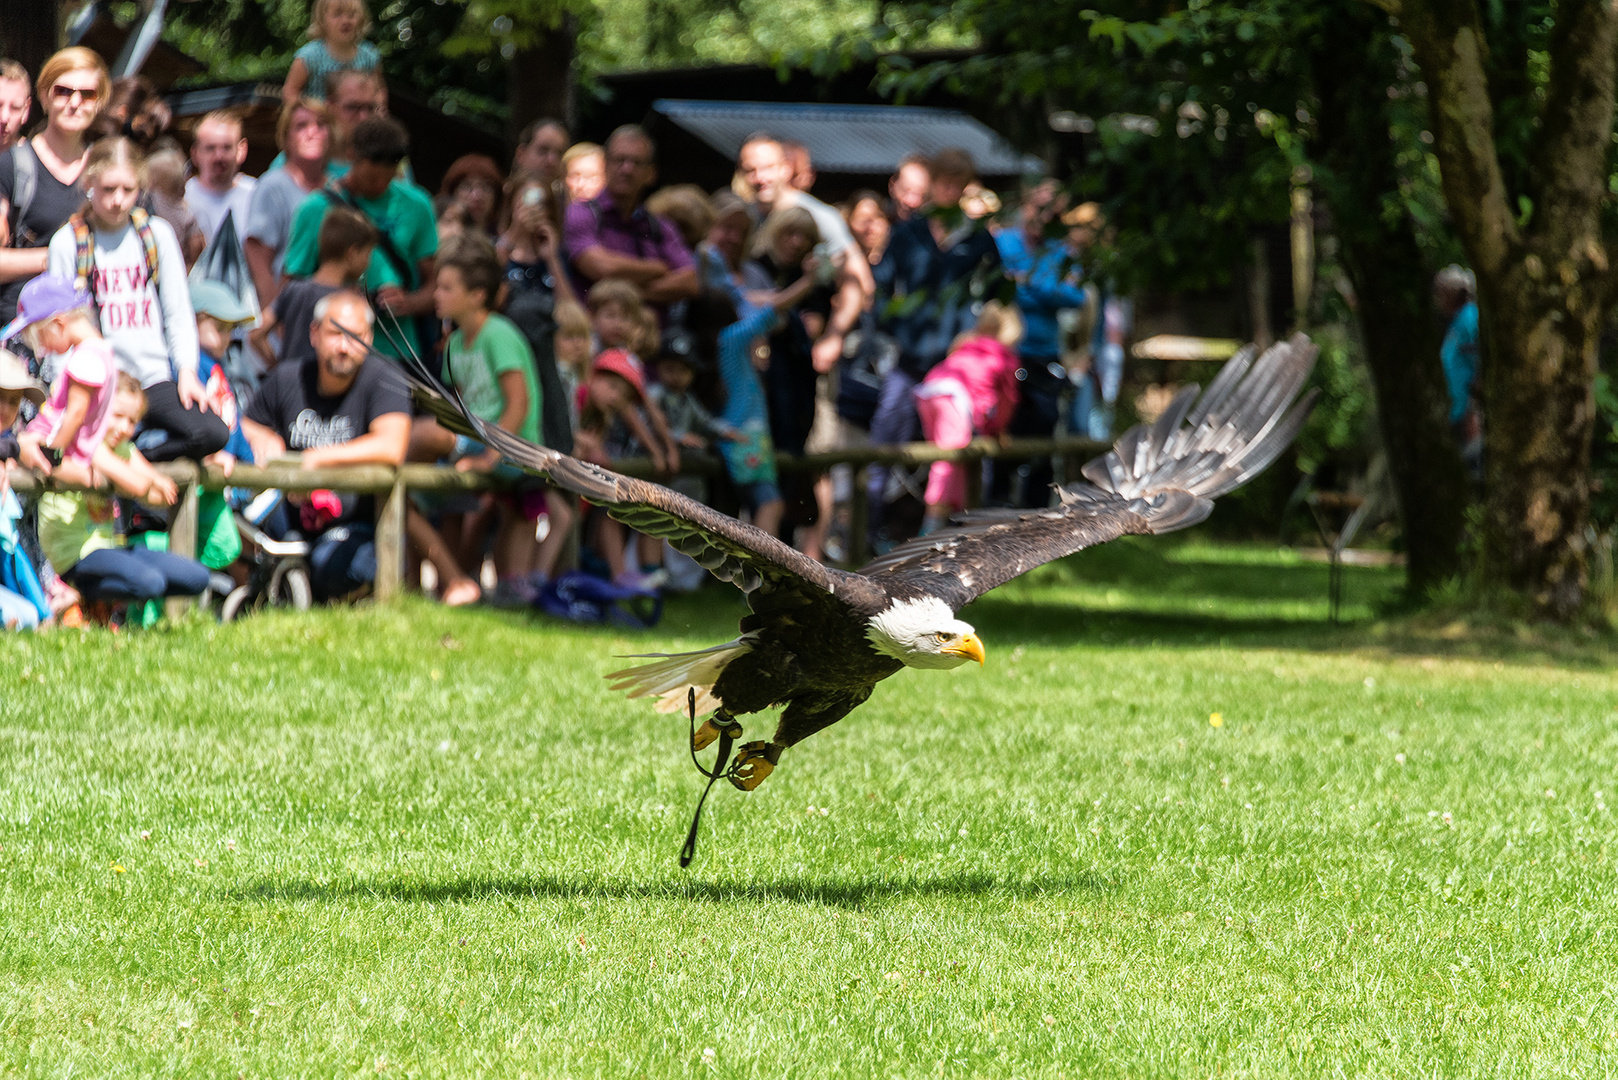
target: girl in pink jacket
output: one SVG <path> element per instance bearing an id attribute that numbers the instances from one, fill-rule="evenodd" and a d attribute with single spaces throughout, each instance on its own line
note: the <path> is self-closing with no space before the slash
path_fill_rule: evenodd
<path id="1" fill-rule="evenodd" d="M 1022 336 L 1022 323 L 1015 310 L 992 301 L 985 304 L 974 331 L 957 338 L 948 356 L 928 373 L 914 393 L 924 437 L 937 446 L 954 449 L 967 446 L 975 434 L 1000 436 L 1011 417 L 1018 399 L 1016 344 Z M 944 524 L 950 514 L 965 508 L 966 464 L 939 461 L 932 464 L 925 494 L 926 512 L 922 527 L 923 536 Z"/>

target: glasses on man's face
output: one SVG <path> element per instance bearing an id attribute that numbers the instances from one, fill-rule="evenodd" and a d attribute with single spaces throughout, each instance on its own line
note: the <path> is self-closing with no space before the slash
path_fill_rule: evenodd
<path id="1" fill-rule="evenodd" d="M 651 164 L 650 159 L 646 157 L 626 155 L 610 155 L 605 158 L 605 163 L 608 168 L 619 168 L 627 166 L 633 168 L 640 168 Z"/>
<path id="2" fill-rule="evenodd" d="M 52 86 L 51 93 L 52 98 L 61 102 L 71 102 L 76 98 L 85 103 L 93 103 L 99 99 L 99 89 L 94 87 L 88 88 L 72 87 L 61 84 Z"/>
<path id="3" fill-rule="evenodd" d="M 378 105 L 373 102 L 351 102 L 343 102 L 338 105 L 338 110 L 346 116 L 368 116 L 375 115 L 378 111 Z"/>

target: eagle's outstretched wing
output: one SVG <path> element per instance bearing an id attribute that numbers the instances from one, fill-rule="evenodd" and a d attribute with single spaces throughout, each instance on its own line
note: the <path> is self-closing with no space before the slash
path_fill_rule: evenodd
<path id="1" fill-rule="evenodd" d="M 986 510 L 957 515 L 948 527 L 899 546 L 860 571 L 890 591 L 903 592 L 907 586 L 943 599 L 957 610 L 982 594 L 1042 564 L 1122 535 L 1163 533 L 1197 524 L 1211 513 L 1214 499 L 1245 483 L 1275 460 L 1295 437 L 1314 403 L 1314 391 L 1297 400 L 1314 364 L 1317 348 L 1302 334 L 1270 348 L 1255 360 L 1251 346 L 1235 354 L 1201 394 L 1195 385 L 1184 388 L 1155 423 L 1133 427 L 1116 442 L 1112 451 L 1088 463 L 1081 472 L 1089 480 L 1058 488 L 1059 506 L 1037 510 Z"/>
<path id="2" fill-rule="evenodd" d="M 859 576 L 826 567 L 765 532 L 654 482 L 633 478 L 532 443 L 472 415 L 456 395 L 427 373 L 408 363 L 398 363 L 416 402 L 447 428 L 478 439 L 498 451 L 514 465 L 544 477 L 558 487 L 586 499 L 636 531 L 666 540 L 722 580 L 733 582 L 747 594 L 750 606 L 756 614 L 829 599 L 869 615 L 882 608 L 887 599 L 880 589 Z"/>

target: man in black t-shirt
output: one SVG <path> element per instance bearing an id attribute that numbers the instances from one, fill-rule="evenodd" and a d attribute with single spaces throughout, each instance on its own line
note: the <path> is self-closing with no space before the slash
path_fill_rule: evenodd
<path id="1" fill-rule="evenodd" d="M 242 427 L 259 463 L 297 452 L 303 469 L 355 465 L 400 465 L 406 457 L 411 429 L 409 391 L 401 375 L 384 360 L 366 361 L 375 315 L 364 298 L 345 289 L 316 302 L 309 331 L 314 358 L 275 366 L 242 417 Z M 288 525 L 315 539 L 310 554 L 313 590 L 319 599 L 340 598 L 374 582 L 376 570 L 374 497 L 316 491 L 296 508 L 297 518 Z M 453 554 L 427 519 L 410 507 L 405 515 L 409 540 L 433 564 L 441 584 L 440 597 L 450 607 L 476 602 L 482 595 L 477 583 L 461 570 Z"/>
<path id="2" fill-rule="evenodd" d="M 353 292 L 336 292 L 317 303 L 309 335 L 316 354 L 311 360 L 278 365 L 267 377 L 242 419 L 242 428 L 260 463 L 296 452 L 304 469 L 343 465 L 399 465 L 404 461 L 410 435 L 410 397 L 402 377 L 383 363 L 366 363 L 374 316 L 365 300 Z M 315 538 L 310 558 L 314 591 L 319 598 L 341 597 L 375 580 L 374 498 L 317 491 L 297 507 L 297 519 L 290 525 Z"/>

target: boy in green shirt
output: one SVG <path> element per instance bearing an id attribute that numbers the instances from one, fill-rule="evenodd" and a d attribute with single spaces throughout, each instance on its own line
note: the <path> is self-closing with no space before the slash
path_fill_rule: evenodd
<path id="1" fill-rule="evenodd" d="M 444 350 L 444 376 L 459 391 L 471 413 L 531 442 L 540 443 L 542 397 L 533 354 L 524 334 L 509 320 L 492 309 L 504 275 L 493 245 L 480 236 L 464 235 L 453 240 L 438 260 L 434 297 L 437 314 L 456 323 Z M 417 419 L 412 436 L 412 457 L 455 457 L 457 470 L 495 473 L 513 481 L 516 486 L 499 500 L 501 520 L 493 552 L 499 582 L 489 602 L 516 607 L 532 603 L 543 580 L 535 580 L 537 552 L 536 525 L 540 516 L 549 516 L 551 528 L 567 528 L 551 510 L 543 483 L 502 462 L 500 452 L 464 437 L 456 437 L 427 417 Z M 481 550 L 474 536 L 473 515 L 460 528 L 463 550 Z"/>

